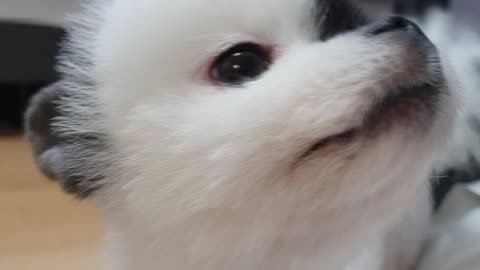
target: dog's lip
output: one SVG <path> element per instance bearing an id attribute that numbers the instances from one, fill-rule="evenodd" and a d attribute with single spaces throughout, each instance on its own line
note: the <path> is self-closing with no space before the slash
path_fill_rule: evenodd
<path id="1" fill-rule="evenodd" d="M 315 153 L 330 146 L 340 146 L 348 144 L 361 137 L 373 137 L 382 131 L 387 132 L 387 128 L 395 125 L 396 118 L 403 117 L 407 118 L 408 122 L 413 122 L 415 117 L 421 113 L 430 114 L 431 118 L 436 111 L 436 105 L 441 87 L 431 83 L 424 83 L 407 87 L 403 86 L 399 86 L 396 90 L 392 91 L 371 106 L 359 124 L 346 129 L 344 131 L 319 139 L 312 144 L 306 149 L 295 164 L 299 163 Z M 403 105 L 416 107 L 414 112 L 408 112 L 412 115 L 382 115 L 388 110 L 393 107 Z M 423 104 L 413 105 L 407 103 L 418 102 L 416 99 L 421 99 Z"/>
<path id="2" fill-rule="evenodd" d="M 357 128 L 351 128 L 342 132 L 329 136 L 323 138 L 317 141 L 313 144 L 301 155 L 299 159 L 302 160 L 306 158 L 316 152 L 330 145 L 337 144 L 348 143 L 358 136 L 361 131 L 361 129 Z"/>

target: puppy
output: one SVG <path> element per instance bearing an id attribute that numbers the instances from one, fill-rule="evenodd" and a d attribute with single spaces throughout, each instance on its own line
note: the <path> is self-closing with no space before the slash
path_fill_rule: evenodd
<path id="1" fill-rule="evenodd" d="M 455 120 L 461 92 L 452 68 L 416 24 L 399 16 L 371 22 L 346 0 L 305 0 L 223 1 L 199 0 L 155 1 L 106 0 L 88 4 L 85 12 L 77 17 L 59 59 L 60 81 L 35 97 L 27 114 L 28 132 L 38 164 L 47 175 L 60 181 L 66 190 L 80 197 L 91 197 L 104 210 L 106 227 L 106 262 L 103 270 L 221 270 L 274 270 L 342 270 L 407 269 L 412 266 L 421 247 L 430 212 L 429 177 L 435 166 L 446 167 L 437 158 L 446 148 L 453 129 L 465 128 Z"/>

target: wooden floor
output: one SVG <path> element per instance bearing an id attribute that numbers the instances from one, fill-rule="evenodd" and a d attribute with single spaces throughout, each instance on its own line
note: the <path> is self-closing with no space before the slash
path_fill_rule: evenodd
<path id="1" fill-rule="evenodd" d="M 101 234 L 101 228 L 99 211 L 86 202 L 79 202 L 64 194 L 56 184 L 48 181 L 38 173 L 31 159 L 29 147 L 22 138 L 0 136 L 0 270 L 89 270 L 96 269 L 95 265 Z"/>

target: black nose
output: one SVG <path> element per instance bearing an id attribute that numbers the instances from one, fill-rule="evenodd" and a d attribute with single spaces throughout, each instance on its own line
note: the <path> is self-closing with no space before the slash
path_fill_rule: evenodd
<path id="1" fill-rule="evenodd" d="M 389 32 L 400 31 L 409 32 L 417 34 L 423 35 L 423 33 L 417 25 L 413 22 L 403 17 L 399 16 L 391 16 L 376 22 L 375 22 L 368 27 L 368 33 L 372 35 L 378 35 Z"/>

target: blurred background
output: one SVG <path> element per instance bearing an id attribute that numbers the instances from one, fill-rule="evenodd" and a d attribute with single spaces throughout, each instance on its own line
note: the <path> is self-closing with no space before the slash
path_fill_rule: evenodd
<path id="1" fill-rule="evenodd" d="M 58 80 L 54 69 L 55 57 L 64 34 L 64 27 L 68 25 L 65 15 L 79 9 L 81 0 L 0 0 L 0 270 L 61 269 L 94 269 L 96 251 L 99 244 L 102 230 L 98 211 L 86 202 L 78 202 L 62 193 L 60 189 L 37 172 L 30 155 L 30 149 L 21 136 L 23 114 L 31 96 L 42 87 Z M 459 24 L 467 25 L 475 29 L 480 29 L 480 0 L 454 0 L 451 4 L 451 9 Z M 388 14 L 391 9 L 391 2 L 387 0 L 358 0 L 372 16 L 380 16 Z"/>
<path id="2" fill-rule="evenodd" d="M 64 35 L 63 29 L 66 25 L 65 14 L 79 10 L 81 0 L 0 0 L 0 270 L 62 270 L 67 269 L 76 270 L 95 269 L 96 257 L 102 230 L 98 211 L 87 202 L 80 202 L 64 194 L 56 184 L 45 179 L 37 170 L 32 160 L 29 147 L 21 136 L 23 114 L 31 96 L 43 86 L 55 81 L 57 77 L 54 68 L 55 57 L 58 51 L 58 45 Z"/>

